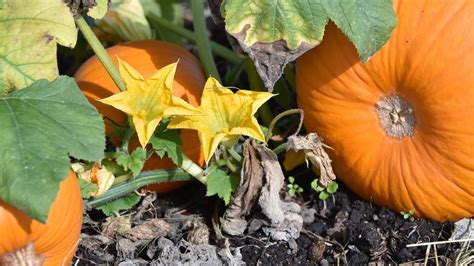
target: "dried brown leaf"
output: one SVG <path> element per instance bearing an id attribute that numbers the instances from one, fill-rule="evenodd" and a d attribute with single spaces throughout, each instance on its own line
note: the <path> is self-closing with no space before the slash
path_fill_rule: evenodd
<path id="1" fill-rule="evenodd" d="M 318 169 L 320 173 L 320 177 L 319 181 L 322 186 L 326 187 L 332 181 L 336 179 L 336 177 L 332 168 L 331 163 L 332 162 L 328 155 L 324 149 L 324 147 L 328 147 L 323 143 L 321 138 L 315 133 L 311 133 L 305 136 L 296 136 L 296 135 L 288 137 L 289 150 L 300 151 L 304 151 L 306 159 L 310 161 L 312 165 Z"/>
<path id="2" fill-rule="evenodd" d="M 259 198 L 261 189 L 263 185 L 263 169 L 260 163 L 256 149 L 253 142 L 247 140 L 244 144 L 243 150 L 244 160 L 241 172 L 241 182 L 235 193 L 225 213 L 225 218 L 223 222 L 223 231 L 231 235 L 239 235 L 243 233 L 247 226 L 247 222 L 244 217 L 248 215 Z"/>
<path id="3" fill-rule="evenodd" d="M 150 240 L 155 238 L 162 237 L 168 235 L 171 230 L 171 225 L 167 222 L 161 219 L 149 219 L 142 224 L 134 227 L 130 229 L 122 234 L 127 238 L 135 241 L 140 240 Z"/>

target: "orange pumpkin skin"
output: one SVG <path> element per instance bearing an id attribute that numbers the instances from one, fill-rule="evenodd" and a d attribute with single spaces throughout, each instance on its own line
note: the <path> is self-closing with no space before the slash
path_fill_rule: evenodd
<path id="1" fill-rule="evenodd" d="M 188 51 L 176 45 L 161 41 L 148 40 L 123 43 L 106 49 L 117 66 L 117 56 L 137 70 L 146 79 L 159 69 L 169 64 L 174 63 L 179 60 L 173 86 L 173 94 L 182 98 L 192 105 L 199 106 L 199 102 L 205 82 L 205 77 L 199 61 Z M 127 115 L 111 106 L 100 103 L 96 100 L 108 97 L 120 91 L 95 55 L 83 64 L 74 77 L 85 96 L 98 110 L 105 117 L 106 136 L 112 136 L 112 125 L 111 120 L 118 124 L 122 125 L 126 124 Z M 181 136 L 183 144 L 183 151 L 190 159 L 202 165 L 204 161 L 198 136 L 195 131 L 187 130 L 181 130 Z M 173 168 L 176 166 L 168 159 L 161 159 L 154 154 L 145 164 L 144 170 Z M 181 186 L 185 182 L 169 182 L 150 186 L 151 189 L 160 192 L 167 192 Z M 139 146 L 137 140 L 131 140 L 130 151 Z M 117 145 L 119 140 L 112 137 L 112 142 Z"/>
<path id="2" fill-rule="evenodd" d="M 298 103 L 305 113 L 305 126 L 310 131 L 318 133 L 333 150 L 330 150 L 334 168 L 340 179 L 357 194 L 374 203 L 400 211 L 414 210 L 416 215 L 439 221 L 455 220 L 474 216 L 474 30 L 472 22 L 474 11 L 474 1 L 459 1 L 437 0 L 433 1 L 392 1 L 398 17 L 398 24 L 387 44 L 364 65 L 360 62 L 355 48 L 343 34 L 332 24 L 328 26 L 322 44 L 302 56 L 297 62 L 296 80 Z M 411 106 L 411 114 L 403 114 L 404 119 L 413 116 L 415 120 L 412 133 L 401 137 L 394 137 L 382 125 L 377 104 L 395 94 Z"/>
<path id="3" fill-rule="evenodd" d="M 75 253 L 79 239 L 83 216 L 82 201 L 79 184 L 75 175 L 72 171 L 68 178 L 61 182 L 57 197 L 52 205 L 46 224 L 39 223 L 31 218 L 23 212 L 4 202 L 0 201 L 0 226 L 1 230 L 0 245 L 0 255 L 20 249 L 30 242 L 34 243 L 36 252 L 45 256 L 44 266 L 68 265 L 71 261 Z"/>

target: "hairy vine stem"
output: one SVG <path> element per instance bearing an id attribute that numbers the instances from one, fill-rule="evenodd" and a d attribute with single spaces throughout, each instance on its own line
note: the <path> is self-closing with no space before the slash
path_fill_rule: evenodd
<path id="1" fill-rule="evenodd" d="M 204 9 L 204 0 L 191 0 L 191 6 L 193 18 L 193 22 L 194 28 L 196 35 L 196 42 L 198 50 L 199 56 L 204 67 L 207 76 L 211 76 L 222 82 L 213 58 L 212 53 L 205 22 Z"/>
<path id="2" fill-rule="evenodd" d="M 265 142 L 268 142 L 272 135 L 272 133 L 278 121 L 284 117 L 289 115 L 296 114 L 300 114 L 300 121 L 297 129 L 295 133 L 296 134 L 298 134 L 302 127 L 302 125 L 304 118 L 304 114 L 303 110 L 299 109 L 290 109 L 288 110 L 283 112 L 277 115 L 271 122 L 266 135 L 265 138 Z"/>
<path id="3" fill-rule="evenodd" d="M 122 92 L 126 90 L 126 87 L 121 78 L 118 70 L 115 66 L 112 60 L 99 40 L 82 16 L 80 16 L 76 19 L 76 23 L 85 38 L 98 58 L 101 62 L 117 86 Z"/>
<path id="4" fill-rule="evenodd" d="M 155 14 L 151 14 L 148 16 L 151 23 L 162 28 L 170 31 L 192 42 L 196 43 L 197 38 L 195 33 L 185 28 L 175 24 Z M 218 43 L 211 40 L 209 41 L 211 50 L 217 55 L 225 59 L 229 62 L 236 65 L 241 64 L 244 59 L 240 57 L 231 50 L 224 46 Z"/>
<path id="5" fill-rule="evenodd" d="M 184 171 L 180 169 L 175 169 L 173 170 L 158 170 L 146 171 L 142 172 L 137 176 L 126 181 L 113 186 L 113 187 L 98 197 L 92 199 L 87 202 L 87 205 L 92 208 L 95 208 L 105 204 L 130 193 L 144 186 L 158 183 L 174 181 L 189 181 L 193 179 L 189 174 Z"/>

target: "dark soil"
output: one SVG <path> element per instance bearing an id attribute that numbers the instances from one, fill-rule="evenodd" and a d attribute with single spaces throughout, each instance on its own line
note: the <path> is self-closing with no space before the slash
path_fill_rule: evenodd
<path id="1" fill-rule="evenodd" d="M 293 253 L 286 243 L 269 243 L 259 239 L 260 235 L 233 239 L 233 245 L 238 246 L 244 246 L 241 250 L 244 260 L 251 265 L 259 262 L 265 265 L 271 264 L 308 265 L 320 263 L 323 265 L 343 263 L 347 265 L 357 265 L 372 262 L 399 263 L 421 260 L 425 259 L 426 247 L 419 247 L 407 248 L 406 244 L 444 240 L 448 239 L 453 228 L 453 223 L 438 223 L 429 221 L 425 219 L 417 219 L 413 222 L 403 219 L 402 215 L 389 210 L 372 205 L 359 199 L 345 189 L 341 189 L 333 197 L 326 200 L 326 205 L 315 196 L 306 204 L 317 210 L 315 222 L 305 225 L 304 231 L 297 241 L 298 249 Z M 458 245 L 438 246 L 438 258 L 444 262 L 453 261 Z"/>
<path id="2" fill-rule="evenodd" d="M 238 248 L 242 255 L 242 260 L 248 264 L 279 265 L 354 265 L 367 264 L 371 262 L 399 263 L 414 262 L 423 262 L 426 256 L 426 247 L 418 247 L 406 248 L 407 244 L 435 241 L 447 240 L 453 229 L 453 223 L 436 223 L 425 219 L 405 220 L 403 216 L 390 210 L 378 207 L 361 200 L 341 185 L 339 191 L 324 202 L 318 199 L 316 195 L 310 192 L 297 199 L 305 207 L 314 209 L 314 221 L 305 225 L 302 233 L 296 243 L 274 242 L 270 240 L 259 231 L 240 237 L 230 237 L 231 248 Z M 199 221 L 211 228 L 212 214 L 216 206 L 217 199 L 204 196 L 205 192 L 196 182 L 167 195 L 160 195 L 154 199 L 152 207 L 145 207 L 143 203 L 128 213 L 121 214 L 124 218 L 130 213 L 132 226 L 140 224 L 151 218 L 162 218 L 174 228 L 167 237 L 176 244 L 183 239 L 189 239 L 189 222 Z M 90 243 L 82 243 L 76 255 L 76 259 L 79 265 L 101 264 L 105 263 L 114 264 L 125 261 L 139 264 L 158 260 L 160 255 L 156 253 L 150 257 L 149 249 L 155 248 L 153 241 L 141 242 L 131 242 L 137 245 L 126 256 L 118 243 L 124 238 L 117 235 L 91 248 Z M 88 211 L 88 221 L 84 226 L 82 238 L 92 235 L 100 235 L 100 225 L 106 219 L 99 211 Z M 444 264 L 452 264 L 459 249 L 458 245 L 451 244 L 437 246 L 438 260 Z M 216 236 L 210 228 L 210 245 L 216 245 Z M 149 194 L 147 198 L 154 198 L 156 194 Z M 434 259 L 428 260 L 434 263 Z"/>

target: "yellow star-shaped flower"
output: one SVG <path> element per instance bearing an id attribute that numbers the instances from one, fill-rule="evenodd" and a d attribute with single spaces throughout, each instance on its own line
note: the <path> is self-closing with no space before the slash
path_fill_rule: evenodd
<path id="1" fill-rule="evenodd" d="M 158 70 L 155 74 L 145 80 L 138 72 L 125 62 L 118 59 L 120 75 L 126 86 L 126 91 L 115 94 L 107 98 L 100 100 L 101 102 L 112 106 L 130 115 L 138 136 L 141 146 L 145 147 L 161 120 L 172 116 L 203 115 L 200 111 L 182 99 L 172 95 L 172 86 L 177 65 L 177 63 L 170 64 Z"/>
<path id="2" fill-rule="evenodd" d="M 244 90 L 240 90 L 234 93 L 229 89 L 224 87 L 215 79 L 211 77 L 206 82 L 201 101 L 200 109 L 204 116 L 182 117 L 177 117 L 169 124 L 168 128 L 180 128 L 193 129 L 197 130 L 203 150 L 205 160 L 207 164 L 221 141 L 232 141 L 243 135 L 251 137 L 264 142 L 264 135 L 257 120 L 254 115 L 260 107 L 274 95 L 267 92 L 259 92 Z"/>

